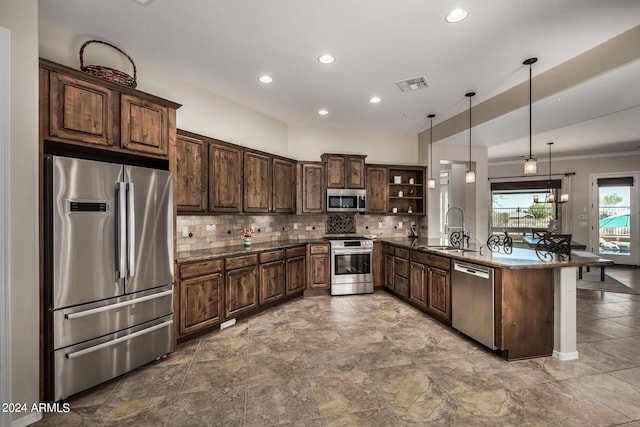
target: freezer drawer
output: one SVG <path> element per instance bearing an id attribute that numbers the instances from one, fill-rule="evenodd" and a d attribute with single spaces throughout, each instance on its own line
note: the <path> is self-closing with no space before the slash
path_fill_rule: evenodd
<path id="1" fill-rule="evenodd" d="M 54 338 L 53 349 L 58 349 L 135 326 L 173 313 L 173 286 L 168 286 L 149 291 L 65 309 L 53 311 Z"/>
<path id="2" fill-rule="evenodd" d="M 74 346 L 57 350 L 54 355 L 55 373 L 54 400 L 58 401 L 120 375 L 156 359 L 173 351 L 174 344 L 172 315 L 146 324 Z"/>

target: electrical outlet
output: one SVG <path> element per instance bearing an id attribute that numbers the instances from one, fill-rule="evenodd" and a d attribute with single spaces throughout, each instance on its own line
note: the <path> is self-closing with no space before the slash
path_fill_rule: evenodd
<path id="1" fill-rule="evenodd" d="M 298 230 L 299 225 L 297 224 L 299 223 L 294 223 L 293 225 L 293 229 L 296 230 Z"/>
<path id="2" fill-rule="evenodd" d="M 400 221 L 398 223 L 398 228 L 402 228 L 403 227 L 403 223 L 404 222 Z"/>
<path id="3" fill-rule="evenodd" d="M 182 229 L 182 237 L 188 237 L 189 235 L 189 230 L 187 226 L 183 226 Z"/>

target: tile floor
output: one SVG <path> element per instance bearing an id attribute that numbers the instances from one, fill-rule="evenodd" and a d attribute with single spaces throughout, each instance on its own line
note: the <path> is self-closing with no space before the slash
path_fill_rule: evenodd
<path id="1" fill-rule="evenodd" d="M 370 295 L 339 297 L 309 297 L 296 300 L 230 327 L 180 345 L 172 355 L 72 398 L 70 414 L 48 414 L 36 425 L 79 426 L 263 426 L 280 425 L 305 426 L 419 426 L 436 425 L 484 426 L 602 426 L 619 425 L 640 426 L 640 296 L 578 290 L 578 336 L 580 361 L 561 362 L 552 358 L 508 362 L 383 291 Z M 610 268 L 608 273 L 640 291 L 640 269 Z"/>

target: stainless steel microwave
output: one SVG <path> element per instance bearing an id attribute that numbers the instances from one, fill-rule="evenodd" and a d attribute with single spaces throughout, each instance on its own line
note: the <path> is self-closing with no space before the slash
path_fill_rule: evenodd
<path id="1" fill-rule="evenodd" d="M 362 189 L 327 189 L 327 212 L 366 212 L 367 208 L 366 201 L 366 190 Z"/>

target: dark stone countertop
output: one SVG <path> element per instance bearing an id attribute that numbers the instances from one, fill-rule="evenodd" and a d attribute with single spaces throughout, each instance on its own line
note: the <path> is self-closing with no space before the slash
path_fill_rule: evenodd
<path id="1" fill-rule="evenodd" d="M 323 239 L 300 239 L 296 240 L 280 240 L 267 242 L 253 243 L 249 246 L 239 245 L 234 245 L 219 247 L 214 247 L 206 249 L 178 252 L 176 262 L 181 263 L 200 261 L 205 261 L 211 259 L 239 255 L 245 255 L 267 251 L 271 250 L 284 249 L 297 246 L 309 244 L 328 244 L 328 241 Z"/>
<path id="2" fill-rule="evenodd" d="M 435 254 L 457 260 L 470 262 L 499 268 L 518 269 L 545 269 L 549 268 L 603 265 L 613 264 L 610 260 L 604 259 L 594 254 L 582 251 L 572 251 L 570 260 L 562 260 L 552 259 L 548 261 L 539 259 L 534 249 L 514 247 L 511 254 L 492 252 L 484 244 L 483 255 L 480 254 L 480 244 L 471 244 L 469 250 L 462 252 L 448 252 L 444 250 L 432 248 L 436 246 L 449 246 L 447 239 L 409 238 L 378 238 L 377 240 L 407 248 Z"/>

